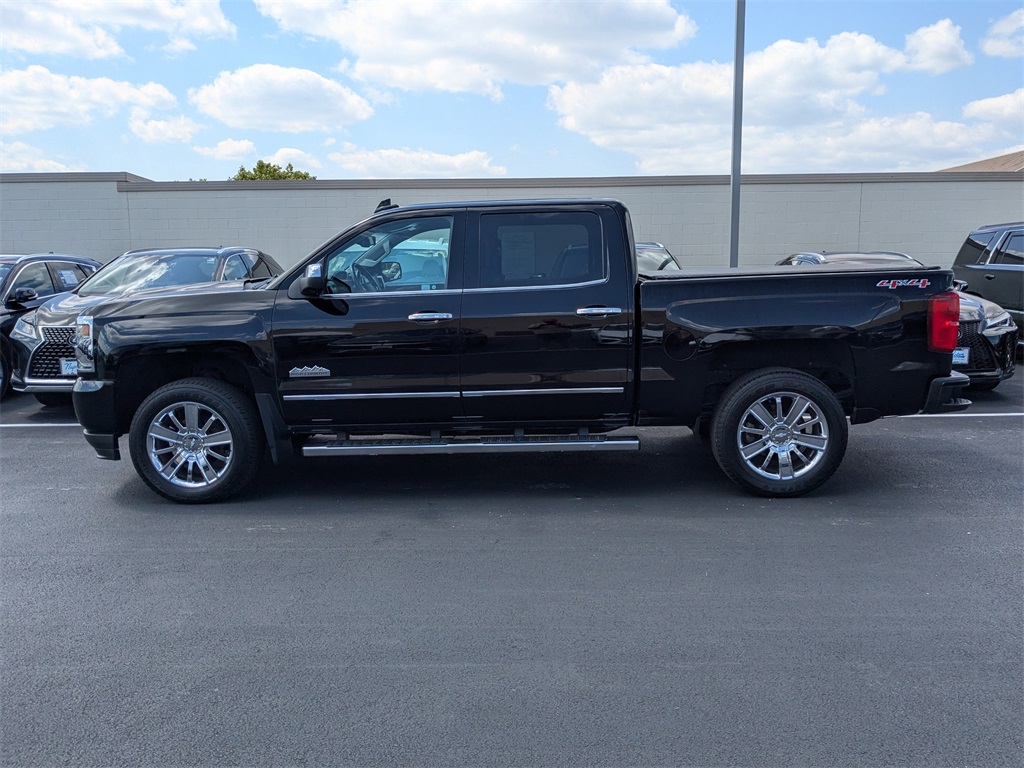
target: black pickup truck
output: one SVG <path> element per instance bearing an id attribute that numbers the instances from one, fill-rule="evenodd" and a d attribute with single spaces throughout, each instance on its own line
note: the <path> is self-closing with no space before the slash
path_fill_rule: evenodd
<path id="1" fill-rule="evenodd" d="M 276 463 L 296 453 L 307 456 L 489 452 L 637 450 L 639 440 L 614 431 L 627 427 L 682 424 L 707 437 L 719 465 L 736 484 L 758 495 L 794 496 L 816 488 L 835 472 L 846 450 L 848 425 L 892 415 L 961 410 L 970 404 L 958 396 L 968 377 L 950 370 L 957 340 L 958 306 L 951 270 L 910 266 L 637 273 L 629 212 L 615 200 L 534 200 L 395 206 L 384 200 L 373 216 L 338 234 L 282 276 L 238 290 L 206 285 L 160 295 L 110 300 L 77 319 L 76 348 L 79 376 L 73 395 L 77 417 L 99 458 L 119 460 L 119 436 L 126 434 L 136 471 L 156 492 L 181 503 L 212 502 L 237 493 L 252 481 L 267 450 Z"/>

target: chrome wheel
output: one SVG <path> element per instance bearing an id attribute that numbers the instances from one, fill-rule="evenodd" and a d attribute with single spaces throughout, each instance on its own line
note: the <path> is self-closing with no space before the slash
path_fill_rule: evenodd
<path id="1" fill-rule="evenodd" d="M 769 394 L 760 398 L 743 412 L 736 433 L 737 447 L 748 468 L 760 476 L 774 480 L 788 480 L 800 477 L 813 469 L 822 459 L 828 447 L 829 435 L 827 421 L 820 407 L 806 396 L 799 393 L 784 391 Z"/>
<path id="2" fill-rule="evenodd" d="M 160 410 L 150 423 L 146 435 L 146 448 L 149 459 L 160 476 L 174 485 L 185 488 L 202 488 L 211 486 L 222 478 L 231 466 L 234 455 L 234 443 L 231 431 L 224 417 L 208 405 L 192 401 L 174 403 Z"/>
<path id="3" fill-rule="evenodd" d="M 733 382 L 722 395 L 712 418 L 711 447 L 718 464 L 731 479 L 743 488 L 758 495 L 781 498 L 798 496 L 817 488 L 836 471 L 847 448 L 848 426 L 843 406 L 833 391 L 820 380 L 804 372 L 785 368 L 770 368 L 752 371 Z"/>

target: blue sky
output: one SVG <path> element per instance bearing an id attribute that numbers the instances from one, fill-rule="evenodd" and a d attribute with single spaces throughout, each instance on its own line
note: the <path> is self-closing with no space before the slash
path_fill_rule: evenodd
<path id="1" fill-rule="evenodd" d="M 0 172 L 130 172 L 153 180 L 224 179 L 261 159 L 307 171 L 320 178 L 504 178 L 727 174 L 730 169 L 734 0 L 348 0 L 0 0 Z M 799 173 L 932 171 L 1024 148 L 1024 5 L 1000 0 L 855 2 L 747 0 L 743 173 Z"/>

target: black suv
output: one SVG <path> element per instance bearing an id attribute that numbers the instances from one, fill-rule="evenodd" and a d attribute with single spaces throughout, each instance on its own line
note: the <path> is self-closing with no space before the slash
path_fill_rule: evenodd
<path id="1" fill-rule="evenodd" d="M 13 360 L 9 336 L 18 318 L 39 306 L 50 297 L 73 289 L 82 281 L 102 266 L 101 262 L 78 255 L 43 253 L 28 255 L 0 255 L 0 398 L 6 393 L 9 387 Z"/>
<path id="2" fill-rule="evenodd" d="M 958 253 L 952 267 L 956 278 L 967 283 L 965 291 L 997 303 L 1010 313 L 1022 334 L 1018 339 L 1018 353 L 1024 340 L 1024 222 L 984 226 L 970 233 Z"/>

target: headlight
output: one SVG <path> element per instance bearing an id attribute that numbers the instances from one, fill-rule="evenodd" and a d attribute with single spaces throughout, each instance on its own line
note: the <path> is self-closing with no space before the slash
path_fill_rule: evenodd
<path id="1" fill-rule="evenodd" d="M 983 325 L 983 329 L 993 329 L 1007 327 L 1014 324 L 1011 316 L 1003 309 L 997 305 L 986 306 L 985 317 Z"/>
<path id="2" fill-rule="evenodd" d="M 20 341 L 32 350 L 42 342 L 36 323 L 37 317 L 37 313 L 33 311 L 20 316 L 11 332 L 11 337 Z"/>
<path id="3" fill-rule="evenodd" d="M 94 355 L 94 334 L 93 317 L 86 315 L 81 315 L 76 320 L 74 341 L 75 353 L 79 372 L 95 372 Z"/>

